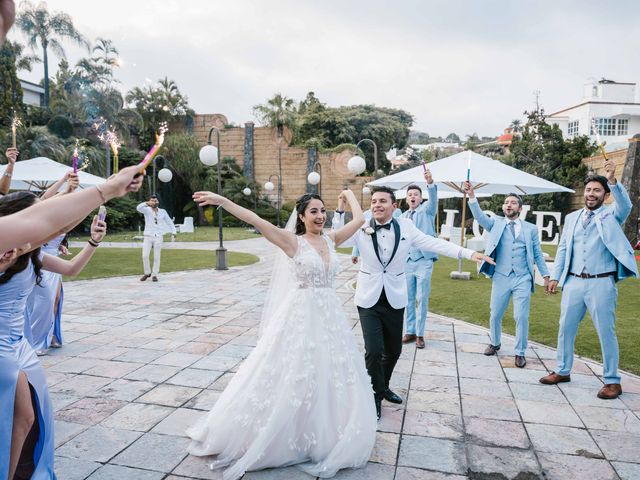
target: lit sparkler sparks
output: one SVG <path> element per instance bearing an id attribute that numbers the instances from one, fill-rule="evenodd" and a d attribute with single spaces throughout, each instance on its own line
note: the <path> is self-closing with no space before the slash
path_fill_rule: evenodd
<path id="1" fill-rule="evenodd" d="M 168 131 L 168 127 L 166 122 L 162 122 L 160 125 L 156 134 L 156 141 L 143 160 L 139 165 L 141 174 L 146 169 L 153 159 L 157 154 L 164 141 L 164 137 L 166 132 Z"/>
<path id="2" fill-rule="evenodd" d="M 13 114 L 13 116 L 11 124 L 12 134 L 12 146 L 15 150 L 17 147 L 17 128 L 22 124 L 14 109 Z"/>
<path id="3" fill-rule="evenodd" d="M 594 116 L 591 120 L 592 129 L 595 135 L 597 144 L 600 149 L 605 161 L 609 161 L 604 147 L 604 143 L 601 140 L 595 117 Z"/>

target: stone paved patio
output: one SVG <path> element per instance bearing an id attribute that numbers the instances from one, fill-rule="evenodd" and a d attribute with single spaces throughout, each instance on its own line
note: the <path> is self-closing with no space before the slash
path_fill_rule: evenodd
<path id="1" fill-rule="evenodd" d="M 271 262 L 268 248 L 260 241 L 229 242 L 231 249 L 257 252 L 267 260 L 251 266 L 223 272 L 203 271 L 163 274 L 157 284 L 130 277 L 66 283 L 64 313 L 65 346 L 40 359 L 46 368 L 56 414 L 57 470 L 60 480 L 155 479 L 222 479 L 221 472 L 208 470 L 206 459 L 187 456 L 184 430 L 206 413 L 255 344 L 261 306 L 268 283 Z M 537 379 L 554 367 L 555 351 L 538 345 L 529 350 L 526 369 L 514 369 L 511 339 L 505 338 L 500 357 L 486 357 L 481 353 L 488 340 L 487 330 L 456 320 L 433 316 L 428 320 L 426 350 L 405 347 L 393 378 L 392 388 L 407 400 L 401 407 L 385 404 L 374 453 L 366 469 L 340 472 L 335 479 L 348 480 L 577 479 L 640 479 L 640 378 L 624 375 L 624 394 L 616 401 L 601 401 L 595 396 L 600 384 L 601 365 L 576 360 L 572 382 L 558 386 L 541 386 Z M 363 344 L 350 289 L 356 271 L 345 256 L 339 292 L 359 343 Z M 311 479 L 293 468 L 247 473 L 246 480 Z"/>

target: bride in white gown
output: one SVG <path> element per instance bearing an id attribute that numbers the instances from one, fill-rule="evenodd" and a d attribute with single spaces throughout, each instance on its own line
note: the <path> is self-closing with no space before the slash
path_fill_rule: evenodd
<path id="1" fill-rule="evenodd" d="M 205 419 L 188 429 L 187 433 L 192 439 L 188 452 L 196 456 L 217 455 L 210 468 L 228 467 L 223 474 L 224 480 L 237 480 L 247 471 L 295 465 L 306 473 L 323 478 L 333 477 L 339 469 L 364 467 L 370 457 L 375 441 L 377 422 L 371 381 L 333 285 L 340 265 L 334 247 L 352 236 L 365 223 L 362 211 L 353 193 L 347 190 L 341 194 L 349 203 L 355 220 L 329 235 L 322 232 L 327 217 L 324 204 L 318 195 L 306 195 L 299 199 L 287 229 L 279 229 L 250 211 L 221 196 L 208 192 L 196 192 L 193 199 L 200 205 L 219 205 L 238 218 L 252 225 L 287 255 L 277 260 L 264 309 L 259 340 L 256 347 L 242 365 Z"/>

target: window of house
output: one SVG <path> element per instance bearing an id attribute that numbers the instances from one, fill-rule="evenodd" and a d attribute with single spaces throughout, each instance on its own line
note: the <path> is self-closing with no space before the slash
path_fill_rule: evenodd
<path id="1" fill-rule="evenodd" d="M 577 135 L 579 130 L 579 120 L 574 120 L 576 121 L 571 121 L 568 123 L 568 127 L 567 132 L 569 137 L 572 137 Z"/>
<path id="2" fill-rule="evenodd" d="M 598 133 L 602 136 L 616 136 L 616 119 L 610 118 L 596 118 L 596 126 Z M 596 133 L 592 128 L 591 134 L 593 135 Z"/>
<path id="3" fill-rule="evenodd" d="M 628 135 L 628 119 L 618 119 L 617 126 L 617 135 Z"/>

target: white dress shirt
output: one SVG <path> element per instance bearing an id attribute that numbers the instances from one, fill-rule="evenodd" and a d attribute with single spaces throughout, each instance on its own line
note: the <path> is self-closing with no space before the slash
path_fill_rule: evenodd
<path id="1" fill-rule="evenodd" d="M 377 237 L 378 247 L 378 252 L 382 261 L 385 266 L 390 261 L 393 251 L 395 243 L 395 231 L 392 224 L 391 226 L 392 221 L 390 220 L 387 224 L 391 224 L 389 230 L 381 228 L 374 233 Z M 381 225 L 379 222 L 375 221 L 375 225 Z"/>
<path id="2" fill-rule="evenodd" d="M 175 226 L 165 210 L 160 208 L 154 209 L 149 206 L 145 201 L 137 206 L 137 212 L 144 214 L 145 221 L 144 236 L 155 237 L 161 237 L 166 233 L 176 234 L 176 230 Z"/>

